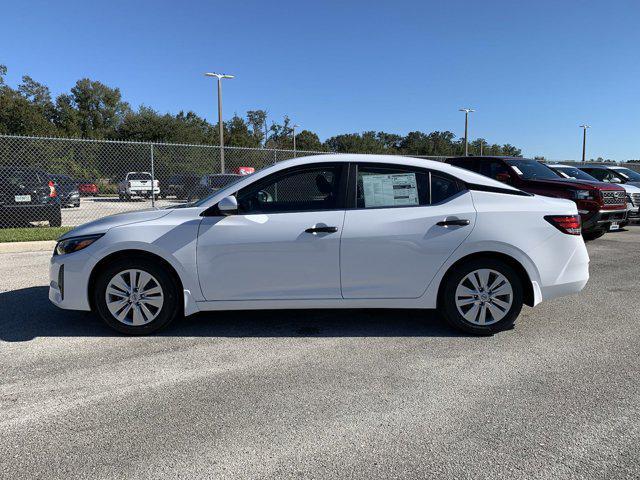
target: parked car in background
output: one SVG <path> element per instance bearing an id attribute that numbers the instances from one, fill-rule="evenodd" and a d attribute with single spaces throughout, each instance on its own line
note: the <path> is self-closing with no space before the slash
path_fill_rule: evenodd
<path id="1" fill-rule="evenodd" d="M 192 190 L 187 197 L 187 201 L 190 202 L 203 199 L 209 196 L 213 193 L 223 188 L 236 181 L 240 178 L 247 175 L 231 174 L 209 174 L 201 177 L 199 182 Z"/>
<path id="2" fill-rule="evenodd" d="M 160 194 L 160 188 L 158 179 L 154 180 L 149 172 L 130 172 L 125 175 L 125 177 L 118 185 L 118 195 L 121 200 L 130 200 L 134 197 L 145 198 L 150 198 L 153 194 L 157 196 Z"/>
<path id="3" fill-rule="evenodd" d="M 612 166 L 608 167 L 616 173 L 622 181 L 619 183 L 634 185 L 632 186 L 640 187 L 640 174 L 636 171 L 626 167 L 618 166 Z"/>
<path id="4" fill-rule="evenodd" d="M 625 189 L 627 197 L 627 221 L 620 223 L 620 227 L 624 226 L 628 223 L 638 221 L 640 218 L 640 188 L 630 184 L 618 183 L 618 185 Z M 599 180 L 582 170 L 574 166 L 558 164 L 545 164 L 550 168 L 564 178 L 576 179 L 593 182 L 599 182 Z"/>
<path id="5" fill-rule="evenodd" d="M 627 207 L 626 194 L 623 188 L 616 185 L 601 182 L 597 183 L 561 178 L 547 166 L 535 160 L 511 157 L 458 157 L 446 159 L 446 163 L 468 169 L 510 185 L 523 191 L 534 194 L 573 200 L 576 204 L 582 220 L 582 230 L 585 239 L 590 240 L 600 237 L 609 230 L 619 228 L 620 224 L 626 221 Z"/>
<path id="6" fill-rule="evenodd" d="M 609 166 L 595 166 L 590 165 L 586 166 L 581 166 L 580 169 L 585 172 L 601 181 L 605 182 L 623 184 L 629 184 L 640 187 L 640 174 L 632 170 L 625 167 Z"/>
<path id="7" fill-rule="evenodd" d="M 174 196 L 178 199 L 187 199 L 190 193 L 194 191 L 200 180 L 199 176 L 195 174 L 176 174 L 169 177 L 163 189 L 162 197 Z"/>
<path id="8" fill-rule="evenodd" d="M 80 193 L 78 187 L 78 182 L 68 175 L 56 174 L 50 174 L 49 177 L 53 181 L 62 207 L 80 207 Z"/>
<path id="9" fill-rule="evenodd" d="M 24 226 L 31 222 L 42 221 L 48 221 L 50 226 L 55 227 L 61 226 L 61 206 L 55 184 L 46 172 L 37 169 L 0 167 L 0 219 L 6 220 L 8 226 Z"/>
<path id="10" fill-rule="evenodd" d="M 99 192 L 98 186 L 95 182 L 88 180 L 78 180 L 78 190 L 81 196 L 96 196 Z"/>
<path id="11" fill-rule="evenodd" d="M 244 177 L 200 202 L 161 209 L 119 214 L 83 225 L 61 236 L 51 260 L 49 298 L 58 307 L 74 310 L 94 310 L 110 327 L 127 334 L 148 334 L 165 326 L 176 318 L 200 311 L 250 309 L 375 308 L 438 309 L 451 325 L 470 334 L 488 335 L 512 327 L 524 304 L 534 306 L 542 301 L 579 292 L 587 284 L 589 259 L 580 230 L 580 218 L 574 201 L 531 195 L 478 174 L 439 162 L 386 155 L 327 154 L 284 161 Z"/>

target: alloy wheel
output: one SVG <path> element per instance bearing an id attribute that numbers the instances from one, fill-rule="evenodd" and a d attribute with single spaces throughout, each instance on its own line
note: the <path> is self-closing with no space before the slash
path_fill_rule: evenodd
<path id="1" fill-rule="evenodd" d="M 475 325 L 490 325 L 498 322 L 504 318 L 510 310 L 513 303 L 513 292 L 512 285 L 505 276 L 495 270 L 487 269 L 478 269 L 467 274 L 458 284 L 455 295 L 455 302 L 459 313 L 463 316 L 465 320 Z"/>
<path id="2" fill-rule="evenodd" d="M 134 326 L 146 325 L 156 319 L 162 309 L 164 298 L 163 290 L 157 279 L 145 271 L 137 269 L 129 269 L 118 273 L 112 277 L 106 288 L 106 305 L 114 318 L 125 325 Z"/>

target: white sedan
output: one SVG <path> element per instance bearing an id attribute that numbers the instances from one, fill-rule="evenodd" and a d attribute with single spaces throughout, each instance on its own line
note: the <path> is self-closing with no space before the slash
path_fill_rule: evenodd
<path id="1" fill-rule="evenodd" d="M 96 312 L 109 326 L 127 334 L 147 334 L 165 326 L 177 317 L 203 311 L 262 309 L 356 308 L 437 309 L 451 325 L 469 333 L 488 334 L 512 327 L 524 304 L 534 306 L 544 300 L 581 291 L 588 279 L 589 258 L 580 233 L 580 218 L 573 201 L 530 195 L 484 176 L 443 163 L 393 156 L 330 154 L 285 161 L 243 178 L 201 201 L 176 208 L 142 211 L 111 216 L 80 226 L 60 238 L 50 263 L 50 300 L 61 308 Z"/>

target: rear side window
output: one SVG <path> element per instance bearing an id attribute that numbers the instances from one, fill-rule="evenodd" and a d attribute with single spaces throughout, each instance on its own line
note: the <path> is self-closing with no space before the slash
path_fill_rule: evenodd
<path id="1" fill-rule="evenodd" d="M 478 173 L 494 179 L 497 179 L 498 174 L 505 174 L 510 175 L 509 169 L 503 162 L 491 160 L 481 161 L 480 160 Z"/>
<path id="2" fill-rule="evenodd" d="M 445 162 L 454 166 L 479 173 L 478 163 L 475 159 L 453 158 L 454 159 L 449 159 Z"/>
<path id="3" fill-rule="evenodd" d="M 400 207 L 423 206 L 439 203 L 444 201 L 460 191 L 460 187 L 457 181 L 425 170 L 388 167 L 359 166 L 357 171 L 356 194 L 356 208 L 391 208 Z"/>
<path id="4" fill-rule="evenodd" d="M 151 180 L 151 176 L 149 173 L 135 172 L 127 175 L 127 179 L 130 180 Z"/>

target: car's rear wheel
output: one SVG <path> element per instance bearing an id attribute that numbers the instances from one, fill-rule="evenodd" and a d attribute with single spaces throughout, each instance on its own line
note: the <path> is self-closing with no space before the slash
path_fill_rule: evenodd
<path id="1" fill-rule="evenodd" d="M 503 261 L 491 258 L 485 259 L 475 259 L 457 266 L 447 274 L 440 298 L 440 309 L 448 323 L 458 329 L 468 333 L 483 335 L 492 334 L 505 329 L 511 328 L 520 312 L 523 304 L 523 291 L 522 280 L 513 268 Z"/>
<path id="2" fill-rule="evenodd" d="M 99 315 L 107 324 L 119 332 L 137 335 L 149 334 L 166 326 L 180 314 L 179 286 L 175 278 L 163 266 L 144 258 L 128 258 L 115 261 L 98 274 L 94 290 L 94 304 Z"/>

